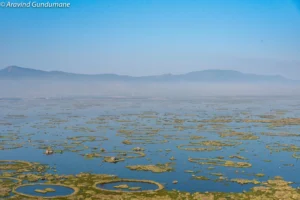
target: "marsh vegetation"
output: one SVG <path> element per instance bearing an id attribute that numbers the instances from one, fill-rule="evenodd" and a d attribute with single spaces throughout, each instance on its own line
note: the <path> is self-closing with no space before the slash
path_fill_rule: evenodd
<path id="1" fill-rule="evenodd" d="M 299 199 L 299 178 L 293 174 L 300 174 L 298 161 L 300 150 L 299 136 L 300 124 L 300 110 L 296 109 L 300 99 L 284 99 L 280 102 L 275 102 L 270 99 L 251 98 L 205 99 L 201 101 L 196 100 L 176 101 L 169 100 L 109 99 L 75 99 L 21 100 L 1 100 L 2 119 L 0 126 L 0 198 L 15 199 L 26 198 L 33 199 L 37 197 L 63 199 L 130 199 L 134 198 L 147 199 L 229 199 Z"/>

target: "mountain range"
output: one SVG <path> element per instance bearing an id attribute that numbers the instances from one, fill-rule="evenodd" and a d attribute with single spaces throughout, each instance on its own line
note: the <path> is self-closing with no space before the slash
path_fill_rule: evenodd
<path id="1" fill-rule="evenodd" d="M 130 81 L 153 82 L 246 82 L 282 82 L 284 83 L 299 82 L 291 80 L 279 75 L 260 75 L 254 74 L 242 73 L 238 71 L 230 70 L 207 70 L 190 72 L 185 74 L 174 75 L 170 74 L 166 74 L 154 76 L 132 76 L 112 74 L 93 74 L 95 75 L 81 74 L 70 73 L 59 71 L 46 71 L 27 68 L 20 67 L 16 66 L 10 66 L 0 70 L 0 80 L 26 80 L 31 79 L 38 80 L 36 79 L 47 80 L 69 80 L 78 81 L 82 80 L 87 81 Z"/>

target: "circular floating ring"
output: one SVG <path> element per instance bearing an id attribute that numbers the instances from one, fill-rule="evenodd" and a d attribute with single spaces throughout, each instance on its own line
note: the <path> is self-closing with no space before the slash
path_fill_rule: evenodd
<path id="1" fill-rule="evenodd" d="M 0 176 L 0 179 L 9 179 L 17 181 L 16 183 L 20 183 L 23 181 L 21 179 L 10 177 L 6 177 Z"/>
<path id="2" fill-rule="evenodd" d="M 52 199 L 68 197 L 72 196 L 78 193 L 79 192 L 79 188 L 71 186 L 60 184 L 47 184 L 37 183 L 35 184 L 26 184 L 20 185 L 16 187 L 13 188 L 13 193 L 23 196 L 33 198 L 41 197 L 47 199 Z M 48 196 L 43 196 L 33 195 L 22 193 L 17 191 L 18 188 L 29 186 L 33 186 L 36 185 L 43 185 L 48 186 L 46 185 L 53 186 L 59 186 L 68 188 L 73 190 L 73 192 L 71 194 L 65 195 Z"/>
<path id="3" fill-rule="evenodd" d="M 300 154 L 298 154 L 294 153 L 292 156 L 293 158 L 300 159 Z"/>
<path id="4" fill-rule="evenodd" d="M 32 163 L 24 161 L 18 160 L 0 160 L 0 170 L 10 170 L 12 169 L 3 169 L 7 167 L 7 165 L 15 165 L 18 167 L 17 168 L 12 170 L 15 170 L 22 168 L 31 167 L 34 165 Z M 4 168 L 2 166 L 3 164 Z M 21 165 L 19 166 L 16 165 Z"/>
<path id="5" fill-rule="evenodd" d="M 98 182 L 95 183 L 93 187 L 98 190 L 103 191 L 109 192 L 122 193 L 142 193 L 153 192 L 157 192 L 165 188 L 164 187 L 162 184 L 161 184 L 157 182 L 150 180 L 144 180 L 126 179 L 115 179 L 111 180 L 105 180 Z M 156 185 L 158 188 L 156 190 L 152 190 L 136 191 L 129 191 L 111 190 L 105 189 L 97 187 L 97 185 L 102 184 L 115 183 L 118 182 L 133 182 L 146 183 Z"/>

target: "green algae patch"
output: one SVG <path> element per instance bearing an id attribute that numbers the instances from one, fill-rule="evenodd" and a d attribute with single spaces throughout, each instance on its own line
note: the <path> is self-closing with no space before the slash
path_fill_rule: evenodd
<path id="1" fill-rule="evenodd" d="M 127 168 L 131 170 L 142 171 L 150 171 L 156 173 L 160 173 L 173 171 L 174 170 L 170 165 L 172 164 L 168 163 L 166 163 L 164 164 L 148 165 L 138 165 L 126 166 Z"/>

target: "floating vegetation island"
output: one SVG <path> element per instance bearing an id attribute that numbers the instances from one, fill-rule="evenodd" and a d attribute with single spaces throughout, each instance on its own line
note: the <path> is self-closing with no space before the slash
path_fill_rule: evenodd
<path id="1" fill-rule="evenodd" d="M 127 168 L 131 170 L 144 171 L 150 171 L 156 173 L 160 173 L 173 171 L 174 169 L 173 167 L 172 169 L 171 163 L 166 163 L 164 164 L 148 165 L 139 165 L 127 166 Z"/>
<path id="2" fill-rule="evenodd" d="M 300 103 L 300 99 L 276 101 L 252 97 L 220 98 L 206 97 L 202 100 L 166 100 L 99 98 L 75 99 L 77 98 L 59 99 L 31 99 L 15 101 L 7 100 L 0 100 L 2 120 L 0 120 L 0 189 L 0 199 L 34 199 L 80 200 L 145 199 L 165 200 L 182 199 L 196 200 L 200 199 L 213 200 L 241 199 L 274 200 L 300 200 L 299 177 L 300 141 L 298 133 L 300 129 L 300 109 L 296 109 Z"/>

